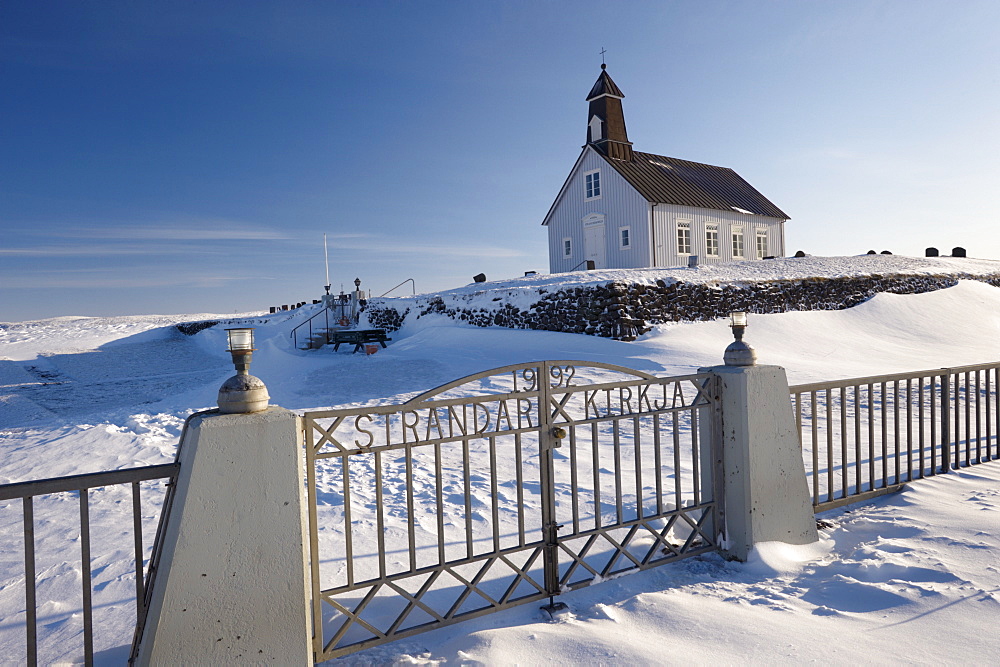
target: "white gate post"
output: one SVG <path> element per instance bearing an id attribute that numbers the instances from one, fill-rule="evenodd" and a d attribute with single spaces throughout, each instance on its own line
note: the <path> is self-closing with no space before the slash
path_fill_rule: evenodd
<path id="1" fill-rule="evenodd" d="M 793 544 L 807 544 L 819 540 L 785 372 L 780 366 L 726 365 L 701 370 L 719 376 L 720 384 L 723 484 L 726 532 L 726 543 L 723 554 L 744 562 L 755 543 L 775 541 Z"/>
<path id="2" fill-rule="evenodd" d="M 179 450 L 180 471 L 173 501 L 162 536 L 162 551 L 150 594 L 150 604 L 135 663 L 142 665 L 266 663 L 311 665 L 310 594 L 303 454 L 299 416 L 278 406 L 247 414 L 203 413 L 190 420 Z"/>

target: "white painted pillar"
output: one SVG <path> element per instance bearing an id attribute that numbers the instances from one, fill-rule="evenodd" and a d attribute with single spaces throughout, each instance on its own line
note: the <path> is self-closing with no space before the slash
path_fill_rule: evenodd
<path id="1" fill-rule="evenodd" d="M 756 365 L 752 366 L 718 366 L 701 370 L 719 375 L 722 418 L 723 484 L 727 548 L 722 551 L 731 558 L 745 561 L 755 543 L 775 541 L 793 544 L 807 544 L 819 540 L 784 368 L 778 366 Z"/>
<path id="2" fill-rule="evenodd" d="M 312 665 L 307 556 L 308 544 L 300 418 L 279 406 L 249 414 L 206 413 L 195 417 L 189 424 L 179 450 L 180 469 L 174 501 L 165 527 L 161 560 L 152 587 L 150 607 L 135 663 L 142 665 L 266 663 Z"/>

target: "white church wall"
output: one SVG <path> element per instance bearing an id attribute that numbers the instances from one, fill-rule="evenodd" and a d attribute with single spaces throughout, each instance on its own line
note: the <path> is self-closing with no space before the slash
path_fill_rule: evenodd
<path id="1" fill-rule="evenodd" d="M 561 198 L 556 204 L 548 223 L 550 267 L 552 273 L 585 269 L 584 218 L 596 214 L 604 216 L 604 246 L 605 266 L 596 268 L 637 268 L 649 265 L 650 255 L 648 204 L 593 148 L 587 148 L 569 179 Z M 586 199 L 586 175 L 597 170 L 600 174 L 600 198 Z M 629 228 L 629 248 L 621 248 L 621 228 Z M 571 241 L 572 255 L 564 258 L 564 241 L 567 237 Z"/>
<path id="2" fill-rule="evenodd" d="M 783 223 L 780 219 L 757 215 L 664 204 L 653 205 L 655 265 L 662 267 L 687 266 L 689 255 L 697 255 L 699 262 L 706 264 L 756 259 L 756 230 L 766 231 L 768 246 L 767 256 L 783 256 L 785 252 L 783 242 Z M 677 220 L 689 221 L 690 225 L 691 252 L 683 254 L 678 253 Z M 710 225 L 718 225 L 718 256 L 707 255 L 707 230 Z M 743 229 L 744 252 L 742 257 L 734 256 L 732 236 L 734 229 Z"/>

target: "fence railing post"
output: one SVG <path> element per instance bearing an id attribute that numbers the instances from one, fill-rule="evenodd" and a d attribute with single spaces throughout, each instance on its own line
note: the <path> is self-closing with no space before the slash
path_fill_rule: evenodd
<path id="1" fill-rule="evenodd" d="M 133 648 L 134 664 L 231 664 L 235 662 L 312 665 L 313 661 L 309 609 L 310 591 L 307 564 L 304 473 L 300 418 L 286 409 L 272 407 L 250 414 L 203 413 L 192 418 L 179 449 L 180 470 L 170 511 L 163 522 L 158 567 L 151 580 L 146 620 Z"/>
<path id="2" fill-rule="evenodd" d="M 775 541 L 793 544 L 809 544 L 819 539 L 817 531 L 785 372 L 780 366 L 719 366 L 701 370 L 718 375 L 721 406 L 723 488 L 726 528 L 724 554 L 739 560 L 745 560 L 756 543 Z"/>
<path id="3" fill-rule="evenodd" d="M 943 374 L 940 376 L 941 388 L 941 468 L 940 472 L 946 473 L 950 471 L 951 465 L 951 458 L 950 454 L 951 446 L 951 409 L 950 374 Z"/>
<path id="4" fill-rule="evenodd" d="M 555 605 L 553 597 L 559 593 L 558 550 L 558 525 L 556 520 L 555 499 L 555 483 L 553 465 L 553 447 L 559 447 L 558 441 L 551 432 L 551 414 L 549 374 L 550 368 L 548 362 L 544 362 L 537 367 L 539 394 L 538 398 L 540 427 L 539 442 L 540 467 L 539 472 L 541 499 L 541 516 L 543 535 L 545 542 L 543 557 L 544 586 L 550 597 L 550 607 Z"/>

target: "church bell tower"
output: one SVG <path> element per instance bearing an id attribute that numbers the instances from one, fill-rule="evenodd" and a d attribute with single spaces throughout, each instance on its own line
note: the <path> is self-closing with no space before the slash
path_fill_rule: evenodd
<path id="1" fill-rule="evenodd" d="M 622 105 L 624 95 L 606 72 L 606 65 L 602 63 L 600 75 L 586 98 L 589 104 L 587 143 L 593 146 L 610 158 L 629 161 L 633 158 L 632 144 L 628 141 Z"/>

